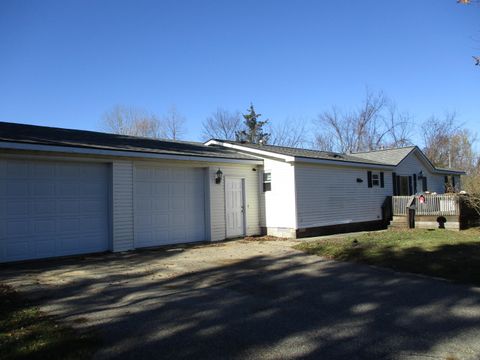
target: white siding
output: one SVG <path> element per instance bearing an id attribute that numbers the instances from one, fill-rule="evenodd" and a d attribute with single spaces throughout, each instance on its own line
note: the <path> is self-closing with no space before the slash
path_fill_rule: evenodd
<path id="1" fill-rule="evenodd" d="M 369 189 L 367 179 L 367 169 L 305 164 L 297 163 L 295 167 L 295 181 L 296 185 L 298 228 L 303 228 L 380 220 L 382 216 L 381 207 L 386 197 L 392 194 L 392 177 L 390 171 L 384 171 L 385 187 L 375 186 Z M 382 170 L 372 170 L 373 173 L 378 173 Z M 363 182 L 357 182 L 357 178 L 361 178 Z"/>
<path id="2" fill-rule="evenodd" d="M 112 197 L 113 219 L 113 251 L 122 251 L 129 250 L 134 248 L 134 237 L 133 188 L 133 161 L 114 161 L 112 165 Z"/>
<path id="3" fill-rule="evenodd" d="M 271 191 L 262 192 L 265 209 L 265 223 L 261 225 L 268 229 L 279 228 L 292 229 L 296 229 L 296 216 L 295 193 L 295 178 L 294 167 L 292 164 L 281 161 L 272 160 L 268 159 L 264 159 L 264 172 L 271 172 Z"/>
<path id="4" fill-rule="evenodd" d="M 260 235 L 260 213 L 259 190 L 259 177 L 261 173 L 258 168 L 254 165 L 247 166 L 243 165 L 235 165 L 220 164 L 209 167 L 208 191 L 210 202 L 210 210 L 207 214 L 207 218 L 209 215 L 211 225 L 210 230 L 210 241 L 216 241 L 226 239 L 225 214 L 225 180 L 220 184 L 215 183 L 216 173 L 220 167 L 224 177 L 232 177 L 245 179 L 246 235 Z"/>
<path id="5" fill-rule="evenodd" d="M 440 193 L 444 193 L 445 186 L 444 185 L 444 175 L 432 174 L 429 170 L 424 164 L 417 156 L 413 151 L 396 167 L 395 171 L 398 176 L 413 176 L 413 174 L 418 174 L 421 170 L 423 173 L 423 175 L 427 177 L 427 185 L 428 191 Z M 422 181 L 417 180 L 417 192 L 422 192 Z"/>

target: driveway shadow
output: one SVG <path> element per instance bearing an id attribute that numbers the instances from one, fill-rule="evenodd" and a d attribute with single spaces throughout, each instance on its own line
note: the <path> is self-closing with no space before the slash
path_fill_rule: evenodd
<path id="1" fill-rule="evenodd" d="M 69 265 L 98 270 L 98 276 L 52 287 L 34 286 L 23 288 L 27 295 L 44 303 L 52 302 L 59 318 L 69 320 L 80 317 L 87 319 L 83 325 L 87 330 L 99 332 L 105 345 L 97 354 L 96 358 L 135 359 L 242 359 L 246 358 L 265 359 L 389 359 L 423 357 L 462 359 L 480 357 L 480 289 L 424 278 L 399 274 L 362 265 L 330 261 L 293 251 L 281 256 L 255 256 L 239 261 L 232 261 L 170 277 L 163 277 L 157 268 L 150 274 L 135 273 L 135 265 L 172 256 L 166 253 L 152 252 L 101 258 Z M 53 263 L 46 268 L 72 271 L 68 264 Z M 45 268 L 27 268 L 17 271 L 41 273 Z"/>

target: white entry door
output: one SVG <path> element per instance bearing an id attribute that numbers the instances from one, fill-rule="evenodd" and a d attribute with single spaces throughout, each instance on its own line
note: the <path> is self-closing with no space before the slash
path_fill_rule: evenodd
<path id="1" fill-rule="evenodd" d="M 226 238 L 245 236 L 244 209 L 244 202 L 243 179 L 229 178 L 225 178 L 225 198 L 226 220 Z"/>

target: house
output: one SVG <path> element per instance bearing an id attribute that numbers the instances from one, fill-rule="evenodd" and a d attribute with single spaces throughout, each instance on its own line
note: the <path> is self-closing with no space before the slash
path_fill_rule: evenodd
<path id="1" fill-rule="evenodd" d="M 261 204 L 263 215 L 261 225 L 264 232 L 276 236 L 299 237 L 350 231 L 377 229 L 386 226 L 382 214 L 382 206 L 389 195 L 410 195 L 424 191 L 443 193 L 445 189 L 445 182 L 453 183 L 459 190 L 462 171 L 436 168 L 417 146 L 348 154 L 265 145 L 260 145 L 218 140 L 210 140 L 205 145 L 222 146 L 241 153 L 259 157 L 263 160 L 264 183 Z"/>
<path id="2" fill-rule="evenodd" d="M 94 132 L 0 122 L 0 262 L 5 262 L 108 251 L 121 251 L 179 243 L 218 240 L 265 233 L 279 236 L 300 237 L 317 234 L 383 227 L 382 205 L 387 197 L 393 194 L 426 190 L 442 192 L 446 176 L 459 187 L 462 172 L 435 168 L 417 147 L 353 154 L 343 154 L 214 140 L 205 143 L 167 141 Z"/>

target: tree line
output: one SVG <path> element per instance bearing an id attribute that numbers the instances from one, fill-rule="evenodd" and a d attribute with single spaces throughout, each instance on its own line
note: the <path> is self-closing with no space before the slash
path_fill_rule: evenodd
<path id="1" fill-rule="evenodd" d="M 308 148 L 326 151 L 345 153 L 358 152 L 413 145 L 414 141 L 413 132 L 416 131 L 416 139 L 421 141 L 420 146 L 430 160 L 438 167 L 466 170 L 469 176 L 465 178 L 465 186 L 480 189 L 480 155 L 475 150 L 476 136 L 459 122 L 455 113 L 447 113 L 442 116 L 433 115 L 418 125 L 410 113 L 399 110 L 393 101 L 381 91 L 375 92 L 367 90 L 362 100 L 354 109 L 347 109 L 335 106 L 321 112 L 317 117 L 310 121 L 289 118 L 275 123 L 257 111 L 252 103 L 244 113 L 218 108 L 202 122 L 202 139 L 207 140 L 213 138 L 218 139 L 301 148 Z M 173 106 L 163 115 L 157 115 L 141 109 L 124 106 L 116 106 L 102 117 L 102 130 L 113 133 L 161 139 L 182 140 L 186 134 L 186 118 Z"/>

